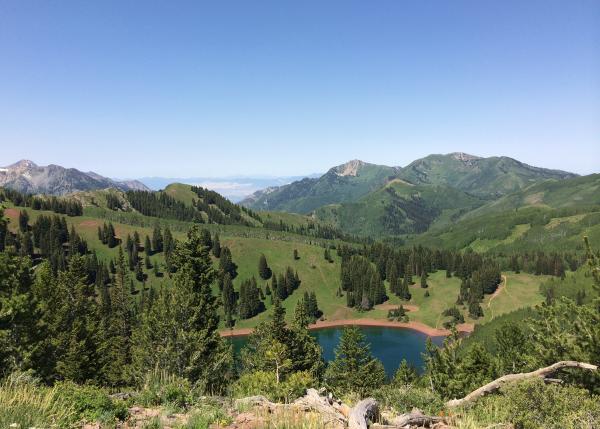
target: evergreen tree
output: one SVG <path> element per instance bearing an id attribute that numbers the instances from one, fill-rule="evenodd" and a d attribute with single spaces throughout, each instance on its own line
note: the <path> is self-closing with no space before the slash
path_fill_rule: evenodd
<path id="1" fill-rule="evenodd" d="M 217 233 L 216 232 L 213 241 L 212 252 L 215 258 L 220 258 L 221 252 L 221 248 L 219 234 Z"/>
<path id="2" fill-rule="evenodd" d="M 420 283 L 421 288 L 426 288 L 428 287 L 427 280 L 427 274 L 425 270 L 423 270 L 421 274 Z"/>
<path id="3" fill-rule="evenodd" d="M 418 375 L 416 370 L 413 366 L 408 363 L 406 359 L 402 359 L 399 367 L 396 371 L 392 380 L 392 385 L 397 387 L 408 386 L 413 385 L 418 379 Z"/>
<path id="4" fill-rule="evenodd" d="M 206 229 L 202 228 L 200 235 L 200 240 L 203 246 L 208 247 L 210 250 L 212 247 L 212 241 L 210 232 Z"/>
<path id="5" fill-rule="evenodd" d="M 173 286 L 167 290 L 163 289 L 159 295 L 158 301 L 143 318 L 142 325 L 136 334 L 136 368 L 152 368 L 157 366 L 173 374 L 185 377 L 205 391 L 220 392 L 225 386 L 231 373 L 232 357 L 230 348 L 221 338 L 218 332 L 219 319 L 216 300 L 212 293 L 212 284 L 216 277 L 209 254 L 209 249 L 202 244 L 199 228 L 195 224 L 188 232 L 186 241 L 176 246 L 173 255 L 173 266 L 176 271 L 173 277 Z"/>
<path id="6" fill-rule="evenodd" d="M 264 254 L 261 254 L 258 265 L 258 272 L 260 276 L 263 280 L 267 280 L 271 277 L 272 273 L 271 270 L 268 265 L 267 262 L 266 258 Z"/>
<path id="7" fill-rule="evenodd" d="M 306 300 L 306 295 L 298 301 L 295 308 L 294 317 L 294 324 L 299 327 L 306 328 L 310 324 L 311 320 L 307 309 Z"/>
<path id="8" fill-rule="evenodd" d="M 19 225 L 19 230 L 24 233 L 24 232 L 28 231 L 29 225 L 29 216 L 26 210 L 21 210 L 19 213 L 18 221 Z"/>
<path id="9" fill-rule="evenodd" d="M 129 383 L 128 368 L 131 362 L 131 355 L 132 307 L 130 299 L 128 272 L 122 247 L 120 246 L 116 263 L 116 274 L 110 292 L 111 309 L 106 322 L 101 354 L 102 360 L 102 373 L 108 385 L 115 386 L 122 386 Z"/>
<path id="10" fill-rule="evenodd" d="M 355 326 L 344 328 L 340 341 L 335 350 L 335 359 L 331 361 L 326 371 L 325 378 L 327 385 L 331 387 L 338 396 L 342 394 L 355 393 L 362 397 L 366 396 L 385 382 L 385 371 L 382 363 L 371 355 L 370 348 L 363 333 Z"/>
<path id="11" fill-rule="evenodd" d="M 163 237 L 159 222 L 155 224 L 153 231 L 152 238 L 152 248 L 154 253 L 158 253 L 163 251 Z"/>
<path id="12" fill-rule="evenodd" d="M 222 247 L 220 256 L 219 265 L 220 272 L 224 274 L 228 273 L 233 280 L 237 275 L 237 265 L 233 262 L 230 249 L 227 247 Z"/>
<path id="13" fill-rule="evenodd" d="M 68 270 L 59 273 L 56 288 L 64 294 L 61 300 L 61 306 L 55 309 L 56 313 L 53 320 L 51 341 L 56 359 L 56 372 L 60 377 L 80 383 L 95 379 L 97 375 L 96 361 L 97 357 L 96 330 L 94 291 L 92 286 L 86 284 L 87 276 L 84 259 L 79 256 L 72 256 L 70 262 Z"/>
<path id="14" fill-rule="evenodd" d="M 0 375 L 7 375 L 10 370 L 25 370 L 34 366 L 37 362 L 32 360 L 39 338 L 39 331 L 38 320 L 40 316 L 35 297 L 32 291 L 33 282 L 30 259 L 18 257 L 7 253 L 0 253 Z"/>
<path id="15" fill-rule="evenodd" d="M 146 256 L 152 255 L 153 253 L 150 237 L 146 235 L 145 239 L 144 250 Z"/>
<path id="16" fill-rule="evenodd" d="M 294 249 L 293 254 L 293 259 L 296 260 L 300 259 L 299 257 L 298 250 L 296 249 Z"/>
<path id="17" fill-rule="evenodd" d="M 223 278 L 222 302 L 223 302 L 224 311 L 226 315 L 231 315 L 235 312 L 236 308 L 236 303 L 237 299 L 236 295 L 230 275 L 226 273 Z"/>

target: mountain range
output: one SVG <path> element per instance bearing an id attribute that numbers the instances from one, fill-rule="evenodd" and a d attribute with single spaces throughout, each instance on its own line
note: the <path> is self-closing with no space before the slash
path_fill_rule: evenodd
<path id="1" fill-rule="evenodd" d="M 257 211 L 294 213 L 307 216 L 323 225 L 328 225 L 347 234 L 377 238 L 404 237 L 446 229 L 455 224 L 471 225 L 467 221 L 530 206 L 555 209 L 600 204 L 598 175 L 580 176 L 573 173 L 531 166 L 509 157 L 480 157 L 457 152 L 444 155 L 432 155 L 416 160 L 404 167 L 377 165 L 358 160 L 353 160 L 330 169 L 320 177 L 306 177 L 278 186 L 269 186 L 254 193 L 241 201 L 240 205 Z M 151 191 L 141 180 L 121 181 L 107 178 L 92 172 L 82 172 L 76 169 L 52 165 L 41 167 L 30 161 L 24 160 L 0 169 L 0 185 L 26 193 L 59 195 L 110 188 L 115 188 L 122 191 L 135 190 Z M 229 186 L 237 180 L 218 182 L 202 179 L 195 184 L 218 191 L 234 201 L 240 199 L 229 195 Z M 189 187 L 166 186 L 166 179 L 154 178 L 150 185 L 163 187 L 177 199 L 183 191 L 189 204 L 194 197 L 193 193 L 185 192 Z M 285 178 L 264 178 L 253 183 L 281 183 Z M 465 227 L 465 233 L 470 233 L 469 227 Z"/>
<path id="2" fill-rule="evenodd" d="M 431 155 L 414 161 L 404 168 L 372 164 L 358 160 L 353 160 L 333 168 L 319 178 L 300 180 L 284 186 L 272 187 L 258 191 L 240 203 L 252 209 L 277 210 L 308 213 L 324 205 L 357 201 L 370 192 L 377 190 L 392 180 L 399 179 L 414 185 L 438 185 L 451 187 L 484 199 L 492 199 L 520 189 L 535 182 L 548 179 L 564 179 L 578 176 L 573 173 L 530 166 L 508 157 L 494 157 L 484 158 L 458 152 L 445 155 Z"/>
<path id="3" fill-rule="evenodd" d="M 29 160 L 22 160 L 11 165 L 0 168 L 0 186 L 13 189 L 23 193 L 36 194 L 64 195 L 76 192 L 109 188 L 116 188 L 122 190 L 150 190 L 147 186 L 137 180 L 119 181 L 105 177 L 93 172 L 83 172 L 73 168 L 66 168 L 57 165 L 39 166 Z"/>

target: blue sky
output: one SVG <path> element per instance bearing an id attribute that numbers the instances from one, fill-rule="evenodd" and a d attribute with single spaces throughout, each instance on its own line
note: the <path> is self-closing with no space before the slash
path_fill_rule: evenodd
<path id="1" fill-rule="evenodd" d="M 589 173 L 600 170 L 600 1 L 396 1 L 146 1 L 54 1 L 0 0 L 0 166 L 26 157 L 40 164 L 55 163 L 118 177 L 167 176 L 295 175 L 319 172 L 353 158 L 390 165 L 403 165 L 426 154 L 462 151 L 484 156 L 505 155 L 536 165 Z"/>

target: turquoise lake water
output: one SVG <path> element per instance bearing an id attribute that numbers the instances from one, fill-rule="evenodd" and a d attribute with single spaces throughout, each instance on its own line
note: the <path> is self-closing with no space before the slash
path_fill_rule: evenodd
<path id="1" fill-rule="evenodd" d="M 422 354 L 425 350 L 425 343 L 428 336 L 420 332 L 410 329 L 382 327 L 360 327 L 366 336 L 366 340 L 370 343 L 372 354 L 383 362 L 387 375 L 391 377 L 398 367 L 402 359 L 405 359 L 419 370 L 423 368 Z M 343 329 L 341 326 L 310 331 L 311 335 L 315 337 L 323 349 L 323 355 L 326 361 L 334 359 L 334 350 L 338 343 Z M 237 353 L 246 342 L 246 337 L 235 337 L 230 339 Z M 434 344 L 441 345 L 445 337 L 431 337 Z"/>

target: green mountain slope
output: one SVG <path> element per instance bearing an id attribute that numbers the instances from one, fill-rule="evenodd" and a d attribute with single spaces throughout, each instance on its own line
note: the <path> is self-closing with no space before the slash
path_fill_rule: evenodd
<path id="1" fill-rule="evenodd" d="M 560 181 L 550 180 L 530 186 L 523 190 L 508 195 L 465 214 L 459 221 L 452 225 L 435 224 L 430 230 L 419 236 L 413 236 L 410 242 L 438 247 L 455 248 L 469 247 L 477 251 L 489 251 L 508 252 L 514 250 L 534 250 L 542 248 L 546 250 L 582 249 L 582 236 L 588 235 L 592 241 L 600 241 L 600 174 L 594 174 Z"/>
<path id="2" fill-rule="evenodd" d="M 301 213 L 308 213 L 324 205 L 356 201 L 367 194 L 378 189 L 397 174 L 397 168 L 371 164 L 358 160 L 354 160 L 333 168 L 319 178 L 313 179 L 308 178 L 275 188 L 270 188 L 257 192 L 240 203 L 247 207 L 259 210 L 274 210 Z"/>
<path id="3" fill-rule="evenodd" d="M 477 196 L 492 199 L 521 189 L 539 181 L 549 179 L 563 179 L 577 177 L 574 174 L 558 170 L 553 170 L 531 166 L 508 157 L 496 157 L 482 158 L 462 153 L 453 153 L 444 155 L 431 155 L 415 161 L 400 170 L 399 177 L 416 184 L 448 185 Z"/>
<path id="4" fill-rule="evenodd" d="M 519 208 L 527 206 L 533 206 L 554 208 L 575 207 L 585 207 L 589 206 L 600 205 L 600 174 L 594 174 L 586 176 L 578 177 L 562 180 L 549 180 L 534 184 L 520 191 L 515 192 L 487 204 L 467 214 L 465 217 L 474 217 L 489 213 L 500 212 Z"/>
<path id="5" fill-rule="evenodd" d="M 457 218 L 462 214 L 482 204 L 482 200 L 455 189 L 447 186 L 425 185 L 413 185 L 399 179 L 394 179 L 378 190 L 367 195 L 357 202 L 324 206 L 315 211 L 316 218 L 324 222 L 329 222 L 345 232 L 358 235 L 365 235 L 377 238 L 382 238 L 404 234 L 425 232 L 433 222 L 447 223 Z"/>

